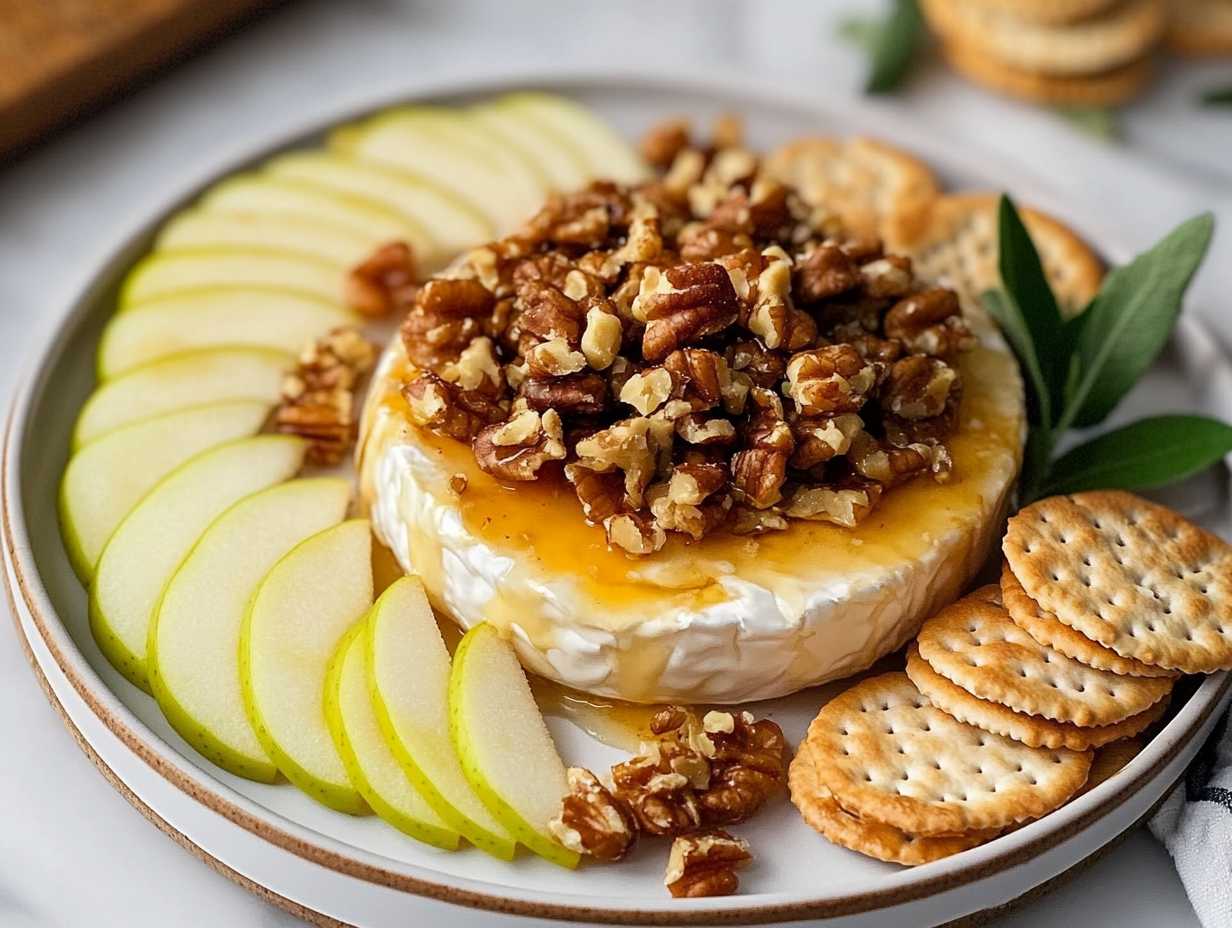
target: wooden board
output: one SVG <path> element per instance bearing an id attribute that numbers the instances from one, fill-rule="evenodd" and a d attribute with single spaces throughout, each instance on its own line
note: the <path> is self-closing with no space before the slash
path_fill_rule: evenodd
<path id="1" fill-rule="evenodd" d="M 209 39 L 243 23 L 257 11 L 274 5 L 280 0 L 0 0 L 0 160 L 6 159 L 66 123 L 93 112 L 99 104 Z"/>

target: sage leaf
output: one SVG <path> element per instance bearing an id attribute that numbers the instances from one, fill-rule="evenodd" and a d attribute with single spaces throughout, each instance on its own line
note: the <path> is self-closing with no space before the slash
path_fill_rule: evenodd
<path id="1" fill-rule="evenodd" d="M 842 20 L 839 27 L 839 34 L 841 38 L 853 45 L 871 54 L 879 41 L 885 24 L 877 19 L 859 16 L 852 16 Z"/>
<path id="2" fill-rule="evenodd" d="M 1203 93 L 1199 99 L 1202 104 L 1210 106 L 1217 105 L 1232 105 L 1232 86 L 1228 86 L 1210 90 Z"/>
<path id="3" fill-rule="evenodd" d="M 1156 358 L 1165 345 L 1181 307 L 1181 297 L 1209 247 L 1214 225 L 1213 214 L 1205 213 L 1184 222 L 1162 240 L 1128 264 L 1110 271 L 1088 309 L 1076 344 L 1081 375 L 1057 427 L 1087 427 L 1101 422 Z M 1041 356 L 1047 350 L 1043 344 L 1036 344 Z"/>
<path id="4" fill-rule="evenodd" d="M 1116 112 L 1112 109 L 1097 107 L 1073 107 L 1058 107 L 1056 111 L 1059 116 L 1075 128 L 1102 142 L 1114 142 L 1119 136 L 1119 127 Z"/>
<path id="5" fill-rule="evenodd" d="M 1001 329 L 1018 360 L 1026 381 L 1026 393 L 1028 421 L 1031 426 L 1042 426 L 1046 432 L 1050 421 L 1048 417 L 1048 387 L 1041 371 L 1034 343 L 1020 307 L 1010 294 L 997 290 L 987 290 L 983 295 L 983 300 L 990 314 Z"/>
<path id="6" fill-rule="evenodd" d="M 1232 427 L 1217 420 L 1197 415 L 1166 415 L 1142 419 L 1079 445 L 1054 462 L 1039 496 L 1099 489 L 1143 490 L 1180 480 L 1204 469 L 1232 452 Z"/>
<path id="7" fill-rule="evenodd" d="M 1011 199 L 1003 193 L 998 207 L 999 241 L 998 263 L 1004 291 L 1017 307 L 1032 345 L 1042 384 L 1040 402 L 1042 424 L 1050 424 L 1060 410 L 1053 397 L 1061 396 L 1069 370 L 1071 350 L 1064 340 L 1065 325 L 1055 297 L 1047 280 L 1037 251 Z"/>
<path id="8" fill-rule="evenodd" d="M 899 88 L 909 72 L 926 31 L 925 23 L 915 0 L 893 0 L 892 10 L 871 44 L 872 58 L 872 69 L 864 91 L 873 95 L 892 93 Z"/>

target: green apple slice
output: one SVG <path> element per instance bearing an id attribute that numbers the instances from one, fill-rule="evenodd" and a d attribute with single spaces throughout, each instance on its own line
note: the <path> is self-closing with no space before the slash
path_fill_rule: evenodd
<path id="1" fill-rule="evenodd" d="M 350 520 L 311 537 L 287 553 L 266 575 L 253 597 L 241 629 L 239 654 L 242 691 L 245 709 L 259 741 L 278 769 L 301 790 L 330 808 L 355 816 L 367 810 L 361 794 L 355 789 L 329 731 L 324 709 L 325 680 L 330 660 L 341 638 L 370 611 L 373 599 L 370 526 L 366 520 Z"/>
<path id="2" fill-rule="evenodd" d="M 286 252 L 228 247 L 209 249 L 159 252 L 149 255 L 133 267 L 123 285 L 119 297 L 120 312 L 126 311 L 138 302 L 213 286 L 251 286 L 290 290 L 336 303 L 345 302 L 347 269 L 318 259 Z"/>
<path id="3" fill-rule="evenodd" d="M 554 189 L 561 192 L 570 192 L 585 187 L 591 178 L 590 163 L 577 145 L 546 123 L 527 118 L 518 107 L 512 107 L 496 101 L 476 105 L 467 110 L 473 117 L 489 128 L 511 139 L 540 164 Z"/>
<path id="4" fill-rule="evenodd" d="M 277 250 L 306 255 L 347 268 L 357 265 L 367 259 L 378 243 L 368 231 L 361 233 L 347 226 L 310 216 L 260 212 L 211 212 L 198 207 L 180 212 L 160 230 L 153 247 L 156 252 L 234 246 Z"/>
<path id="5" fill-rule="evenodd" d="M 455 111 L 429 107 L 410 107 L 386 111 L 354 131 L 345 131 L 330 138 L 336 149 L 361 160 L 382 164 L 410 172 L 463 196 L 491 218 L 498 234 L 506 233 L 528 218 L 545 197 L 550 183 L 524 153 L 471 117 Z"/>
<path id="6" fill-rule="evenodd" d="M 249 601 L 272 566 L 298 544 L 345 519 L 351 492 L 350 481 L 342 478 L 295 479 L 261 490 L 235 503 L 210 524 L 169 581 L 148 633 L 147 664 L 151 689 L 164 714 L 176 731 L 203 756 L 236 776 L 271 783 L 277 774 L 246 716 L 241 689 L 239 663 L 240 630 Z"/>
<path id="7" fill-rule="evenodd" d="M 466 633 L 455 654 L 449 685 L 450 730 L 468 780 L 485 803 L 521 844 L 548 860 L 569 869 L 578 865 L 579 855 L 557 843 L 548 830 L 548 821 L 559 815 L 568 790 L 566 772 L 511 645 L 489 623 L 481 623 Z"/>
<path id="8" fill-rule="evenodd" d="M 408 778 L 445 822 L 474 845 L 503 860 L 513 859 L 515 841 L 475 792 L 465 774 L 449 732 L 448 698 L 450 659 L 420 578 L 406 575 L 395 582 L 382 594 L 368 620 L 367 653 L 372 702 L 382 733 Z"/>
<path id="9" fill-rule="evenodd" d="M 327 675 L 325 698 L 325 713 L 330 732 L 353 783 L 370 807 L 383 819 L 409 836 L 444 850 L 456 850 L 461 836 L 442 820 L 413 785 L 383 739 L 370 697 L 365 656 L 365 626 L 361 623 L 351 630 L 340 643 L 331 661 Z"/>
<path id="10" fill-rule="evenodd" d="M 441 263 L 494 237 L 495 229 L 490 220 L 469 202 L 449 189 L 411 174 L 375 163 L 359 161 L 336 152 L 297 152 L 272 159 L 264 168 L 271 176 L 296 180 L 346 194 L 360 195 L 381 201 L 431 230 L 439 243 L 435 253 L 416 254 L 416 258 L 428 266 Z"/>
<path id="11" fill-rule="evenodd" d="M 293 436 L 256 436 L 222 444 L 195 456 L 162 479 L 120 523 L 102 551 L 90 592 L 89 615 L 91 631 L 105 656 L 133 684 L 150 693 L 146 662 L 149 627 L 166 584 L 209 524 L 229 506 L 251 493 L 291 477 L 301 466 L 308 443 Z"/>
<path id="12" fill-rule="evenodd" d="M 306 343 L 339 327 L 359 324 L 359 317 L 339 304 L 293 292 L 254 287 L 218 287 L 189 291 L 132 305 L 128 311 L 115 315 L 104 330 L 99 349 L 98 366 L 100 379 L 108 380 L 133 369 L 170 356 L 210 347 L 256 346 L 297 354 Z"/>
<path id="13" fill-rule="evenodd" d="M 248 215 L 274 215 L 325 221 L 345 227 L 371 241 L 371 251 L 388 242 L 405 241 L 417 250 L 431 251 L 435 246 L 434 236 L 429 231 L 383 203 L 368 198 L 342 194 L 296 180 L 260 174 L 239 176 L 224 180 L 207 191 L 198 204 L 209 213 Z"/>
<path id="14" fill-rule="evenodd" d="M 294 356 L 283 352 L 261 348 L 224 348 L 203 350 L 161 360 L 133 370 L 100 386 L 86 402 L 78 418 L 73 437 L 74 452 L 111 430 L 148 417 L 186 407 L 240 399 L 256 400 L 272 406 L 279 402 L 282 378 L 295 366 Z"/>
<path id="15" fill-rule="evenodd" d="M 178 410 L 115 429 L 80 450 L 68 462 L 61 485 L 59 512 L 62 531 L 72 566 L 83 583 L 89 582 L 102 549 L 119 523 L 151 488 L 176 467 L 208 448 L 258 432 L 269 413 L 270 405 L 261 401 L 241 400 Z"/>
<path id="16" fill-rule="evenodd" d="M 498 105 L 506 107 L 558 133 L 580 149 L 589 162 L 592 177 L 626 183 L 636 183 L 649 177 L 649 169 L 634 148 L 607 123 L 587 108 L 567 98 L 555 94 L 527 91 L 510 94 L 499 99 Z"/>

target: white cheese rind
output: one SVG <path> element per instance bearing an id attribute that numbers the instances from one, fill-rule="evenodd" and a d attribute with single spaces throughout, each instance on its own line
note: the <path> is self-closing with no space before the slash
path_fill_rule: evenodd
<path id="1" fill-rule="evenodd" d="M 592 601 L 574 575 L 546 572 L 534 561 L 471 533 L 462 517 L 459 499 L 447 490 L 451 468 L 417 437 L 418 431 L 376 396 L 366 412 L 361 474 L 374 530 L 405 569 L 420 572 L 436 605 L 466 629 L 499 613 L 524 664 L 534 672 L 597 695 L 650 702 L 729 703 L 772 698 L 861 671 L 911 637 L 926 616 L 958 596 L 987 556 L 1017 469 L 1017 451 L 992 455 L 979 479 L 979 504 L 914 558 L 849 571 L 843 564 L 812 564 L 807 571 L 786 571 L 768 579 L 763 569 L 757 582 L 731 573 L 732 565 L 711 561 L 702 567 L 725 593 L 700 604 L 665 588 L 660 601 L 602 605 Z M 1016 408 L 1005 412 L 1021 416 L 1021 390 L 1015 369 L 999 387 L 1013 396 Z M 398 353 L 396 344 L 383 358 L 378 380 L 390 371 Z M 630 571 L 652 577 L 652 566 L 631 559 Z M 1001 355 L 1005 350 L 998 336 L 985 331 L 985 340 Z"/>

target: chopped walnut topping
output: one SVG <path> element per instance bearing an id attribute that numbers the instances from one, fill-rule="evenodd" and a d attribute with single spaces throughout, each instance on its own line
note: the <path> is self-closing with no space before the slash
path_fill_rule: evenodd
<path id="1" fill-rule="evenodd" d="M 591 771 L 572 766 L 567 772 L 569 794 L 564 798 L 561 814 L 548 823 L 548 831 L 567 849 L 605 861 L 617 861 L 626 856 L 636 842 L 638 832 L 636 823 L 621 804 Z"/>
<path id="2" fill-rule="evenodd" d="M 613 794 L 630 809 L 641 830 L 653 835 L 681 835 L 696 830 L 701 823 L 695 791 L 697 783 L 703 788 L 709 783 L 709 767 L 704 758 L 687 746 L 673 742 L 659 742 L 649 745 L 647 753 L 612 768 Z"/>
<path id="3" fill-rule="evenodd" d="M 307 459 L 313 463 L 331 465 L 340 463 L 356 439 L 355 392 L 360 380 L 375 365 L 376 349 L 356 328 L 339 328 L 306 346 L 300 356 L 296 371 L 285 378 L 282 385 L 282 398 L 274 417 L 275 427 L 280 433 L 298 435 L 309 440 Z"/>
<path id="4" fill-rule="evenodd" d="M 394 250 L 381 251 L 358 276 L 386 287 L 381 298 L 409 307 L 401 334 L 413 372 L 403 387 L 411 423 L 471 443 L 481 467 L 505 480 L 535 480 L 550 462 L 560 461 L 591 523 L 604 526 L 609 543 L 639 557 L 660 550 L 673 532 L 697 539 L 720 529 L 742 534 L 785 529 L 791 519 L 820 519 L 851 526 L 872 512 L 884 490 L 924 474 L 944 480 L 952 467 L 945 442 L 958 426 L 961 398 L 958 355 L 976 344 L 953 293 L 917 282 L 909 259 L 885 253 L 879 240 L 843 238 L 833 215 L 805 204 L 792 189 L 758 174 L 758 162 L 730 125 L 707 147 L 690 145 L 684 125 L 671 123 L 647 137 L 648 154 L 666 173 L 634 188 L 603 182 L 553 198 L 515 234 L 478 248 L 415 292 L 408 267 Z M 706 480 L 696 480 L 689 467 L 703 467 Z"/>
<path id="5" fill-rule="evenodd" d="M 455 496 L 460 496 L 466 491 L 468 484 L 468 479 L 466 475 L 462 473 L 457 473 L 450 477 L 448 484 L 449 491 Z"/>
<path id="6" fill-rule="evenodd" d="M 708 832 L 679 836 L 672 842 L 664 882 L 674 898 L 694 898 L 730 895 L 737 891 L 739 882 L 736 871 L 751 862 L 752 856 L 749 844 L 745 840 L 731 835 L 722 829 L 714 829 Z"/>
<path id="7" fill-rule="evenodd" d="M 383 246 L 369 258 L 351 271 L 346 281 L 345 298 L 348 305 L 363 315 L 369 317 L 382 317 L 397 311 L 405 311 L 411 304 L 417 293 L 416 270 L 410 246 L 401 241 Z"/>
<path id="8" fill-rule="evenodd" d="M 566 458 L 561 419 L 555 411 L 550 409 L 542 414 L 532 410 L 526 410 L 506 422 L 487 426 L 476 434 L 473 443 L 476 459 L 481 469 L 501 479 L 516 481 L 533 480 L 545 463 Z"/>
<path id="9" fill-rule="evenodd" d="M 946 356 L 974 348 L 977 342 L 962 318 L 957 296 L 953 290 L 931 288 L 904 298 L 894 305 L 885 317 L 885 330 L 888 337 L 898 339 L 912 354 Z"/>
<path id="10" fill-rule="evenodd" d="M 951 392 L 960 389 L 961 382 L 957 371 L 940 359 L 916 355 L 899 360 L 891 367 L 886 386 L 885 408 L 893 415 L 908 420 L 924 419 L 940 415 L 944 411 Z"/>
<path id="11" fill-rule="evenodd" d="M 672 705 L 665 707 L 655 714 L 651 720 L 650 725 L 651 732 L 657 735 L 664 735 L 677 730 L 688 720 L 689 714 L 685 709 L 679 706 Z"/>

